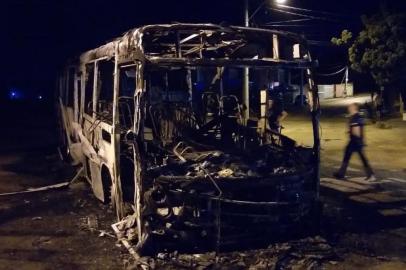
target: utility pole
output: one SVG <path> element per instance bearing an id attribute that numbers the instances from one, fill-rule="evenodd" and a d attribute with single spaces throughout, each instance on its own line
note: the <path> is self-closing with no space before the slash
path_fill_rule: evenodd
<path id="1" fill-rule="evenodd" d="M 344 97 L 347 97 L 347 91 L 348 79 L 348 75 L 349 69 L 348 71 L 348 66 L 346 66 L 345 71 L 345 78 L 344 93 Z"/>
<path id="2" fill-rule="evenodd" d="M 304 103 L 304 70 L 300 70 L 300 106 L 303 107 Z"/>
<path id="3" fill-rule="evenodd" d="M 246 109 L 244 112 L 244 118 L 246 122 L 249 118 L 249 111 L 250 107 L 249 100 L 249 68 L 245 66 L 243 73 L 243 103 L 246 107 Z M 251 17 L 252 17 L 265 5 L 267 1 L 263 1 L 260 6 L 256 9 L 250 17 L 249 12 L 249 0 L 244 0 L 244 26 L 246 27 L 250 27 L 249 22 Z M 275 0 L 275 1 L 277 5 L 283 4 L 287 1 L 285 0 Z"/>
<path id="4" fill-rule="evenodd" d="M 244 67 L 243 76 L 243 103 L 246 107 L 245 111 L 244 112 L 244 118 L 246 122 L 248 121 L 249 117 L 249 108 L 250 110 L 249 101 L 249 69 L 248 67 Z M 245 27 L 249 27 L 249 0 L 244 0 L 244 25 Z"/>

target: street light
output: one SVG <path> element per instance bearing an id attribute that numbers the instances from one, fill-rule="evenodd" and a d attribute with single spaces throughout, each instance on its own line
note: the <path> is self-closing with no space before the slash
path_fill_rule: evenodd
<path id="1" fill-rule="evenodd" d="M 286 0 L 276 0 L 274 1 L 278 4 L 285 4 L 286 2 Z"/>
<path id="2" fill-rule="evenodd" d="M 249 13 L 249 0 L 245 0 L 245 4 L 244 8 L 245 14 L 245 20 L 244 24 L 247 28 L 249 26 L 249 22 L 259 11 L 264 5 L 268 4 L 272 4 L 272 2 L 275 2 L 276 5 L 283 5 L 287 3 L 287 0 L 264 0 L 256 9 L 250 16 Z"/>

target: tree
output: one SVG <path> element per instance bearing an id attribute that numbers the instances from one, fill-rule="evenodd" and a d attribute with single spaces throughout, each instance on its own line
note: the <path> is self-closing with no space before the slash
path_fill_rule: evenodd
<path id="1" fill-rule="evenodd" d="M 370 73 L 377 85 L 393 90 L 401 90 L 403 102 L 406 103 L 406 15 L 403 13 L 390 12 L 382 10 L 378 13 L 369 17 L 364 15 L 361 17 L 363 25 L 363 29 L 354 40 L 351 32 L 347 30 L 343 30 L 340 38 L 332 38 L 332 43 L 339 46 L 347 46 L 349 61 L 353 70 L 363 73 Z"/>
<path id="2" fill-rule="evenodd" d="M 332 43 L 338 46 L 344 45 L 349 43 L 349 42 L 352 38 L 352 32 L 351 32 L 347 30 L 343 30 L 340 38 L 333 37 L 331 40 Z"/>

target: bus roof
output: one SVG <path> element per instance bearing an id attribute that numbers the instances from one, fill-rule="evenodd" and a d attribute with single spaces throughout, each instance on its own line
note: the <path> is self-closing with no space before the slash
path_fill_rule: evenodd
<path id="1" fill-rule="evenodd" d="M 310 59 L 293 59 L 293 57 L 275 57 L 274 41 L 272 37 L 276 36 L 290 45 L 297 44 L 301 45 L 305 55 L 307 51 L 307 41 L 301 36 L 291 32 L 266 29 L 235 26 L 227 26 L 212 24 L 199 24 L 178 23 L 174 24 L 166 24 L 148 25 L 133 29 L 128 31 L 121 36 L 97 48 L 84 52 L 80 57 L 80 63 L 84 64 L 102 58 L 111 58 L 117 54 L 119 58 L 135 59 L 156 64 L 161 63 L 172 64 L 209 63 L 215 64 L 218 60 L 223 63 L 235 60 L 242 65 L 271 64 L 293 64 L 298 63 L 300 67 L 310 65 Z"/>

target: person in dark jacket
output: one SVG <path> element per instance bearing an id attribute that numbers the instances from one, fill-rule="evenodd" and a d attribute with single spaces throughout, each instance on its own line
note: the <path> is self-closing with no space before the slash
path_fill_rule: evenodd
<path id="1" fill-rule="evenodd" d="M 334 176 L 339 179 L 344 179 L 349 162 L 351 157 L 354 152 L 357 152 L 359 155 L 363 164 L 366 175 L 366 181 L 375 181 L 376 179 L 363 150 L 365 145 L 364 142 L 364 120 L 359 113 L 359 105 L 355 103 L 348 105 L 348 112 L 350 116 L 348 127 L 349 141 L 345 149 L 344 156 L 341 167 L 338 171 L 334 173 Z"/>

